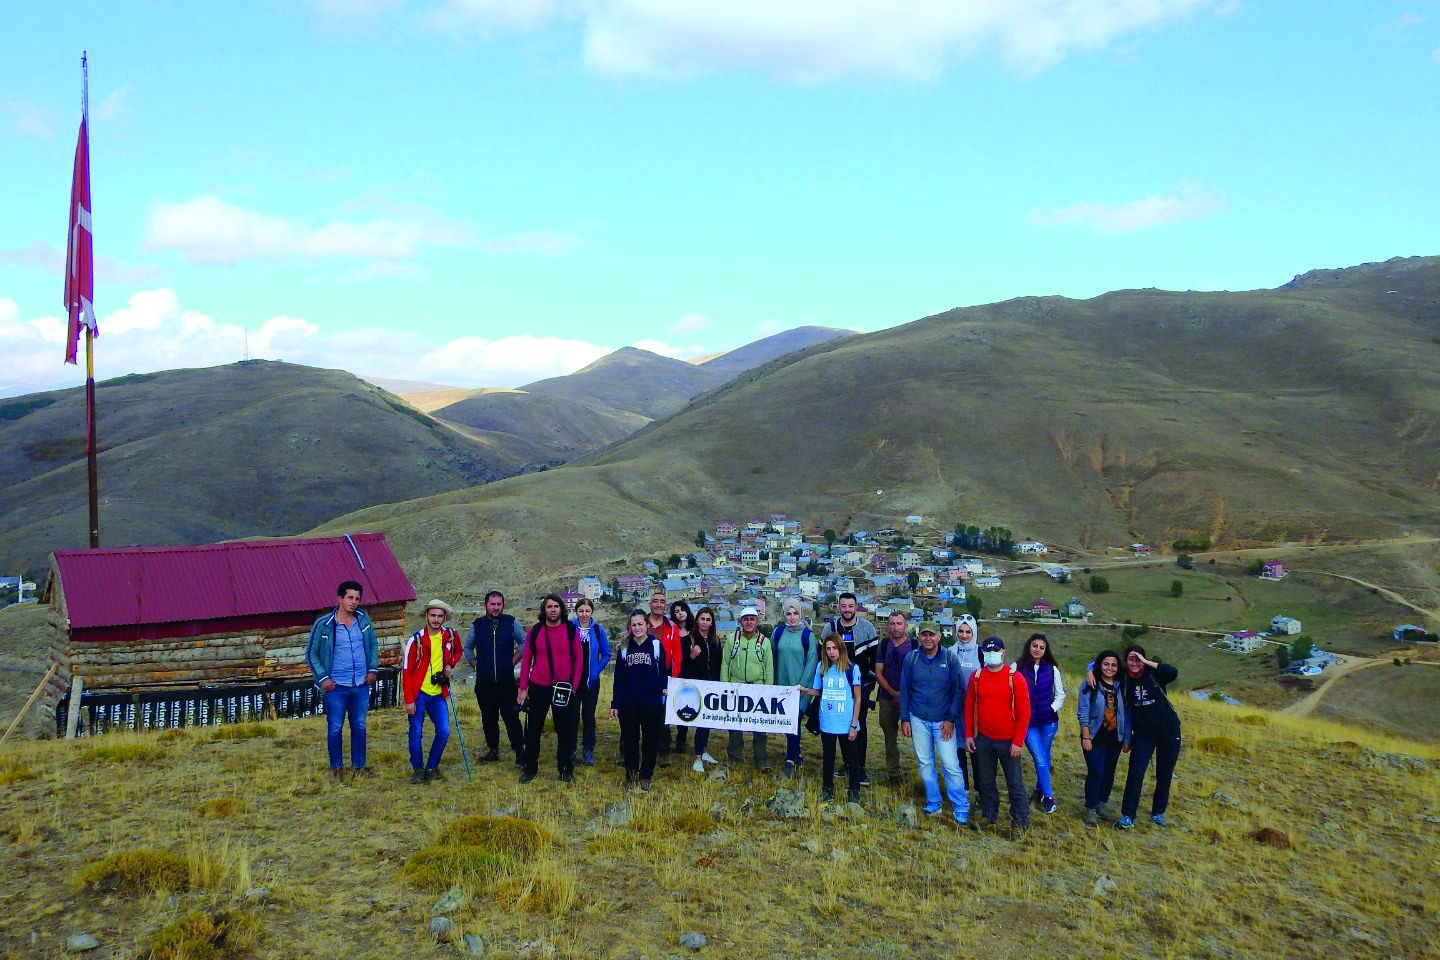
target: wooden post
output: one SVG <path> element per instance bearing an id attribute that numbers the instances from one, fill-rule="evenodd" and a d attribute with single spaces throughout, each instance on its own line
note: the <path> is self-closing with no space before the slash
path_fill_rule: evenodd
<path id="1" fill-rule="evenodd" d="M 29 697 L 3 735 L 0 735 L 0 744 L 2 744 L 21 722 L 24 717 L 47 686 L 52 676 L 58 668 L 58 664 L 52 663 L 34 692 Z"/>
<path id="2" fill-rule="evenodd" d="M 77 737 L 81 719 L 81 700 L 83 695 L 84 685 L 83 678 L 77 674 L 72 676 L 69 707 L 66 728 L 66 737 Z"/>

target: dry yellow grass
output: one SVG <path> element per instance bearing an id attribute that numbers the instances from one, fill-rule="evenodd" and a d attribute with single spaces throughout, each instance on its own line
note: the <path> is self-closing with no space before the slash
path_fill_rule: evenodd
<path id="1" fill-rule="evenodd" d="M 709 936 L 706 959 L 826 955 L 864 960 L 910 957 L 1238 956 L 1359 958 L 1424 955 L 1440 935 L 1440 897 L 1427 879 L 1440 850 L 1433 825 L 1419 818 L 1440 813 L 1437 773 L 1390 767 L 1377 753 L 1440 761 L 1439 750 L 1316 719 L 1269 714 L 1263 726 L 1237 722 L 1254 712 L 1186 699 L 1178 703 L 1186 733 L 1167 832 L 1142 823 L 1131 833 L 1083 827 L 1078 797 L 1084 770 L 1070 723 L 1056 744 L 1057 815 L 1036 815 L 1023 842 L 960 830 L 941 817 L 904 829 L 892 816 L 915 788 L 866 788 L 864 819 L 777 821 L 763 802 L 784 781 L 737 768 L 725 783 L 708 782 L 681 763 L 658 771 L 652 793 L 626 793 L 613 763 L 615 728 L 602 719 L 599 767 L 580 769 L 572 786 L 554 780 L 552 735 L 536 783 L 521 787 L 508 763 L 477 766 L 475 784 L 467 784 L 453 739 L 445 783 L 411 787 L 403 753 L 375 765 L 378 779 L 337 784 L 327 778 L 321 718 L 279 722 L 279 735 L 216 743 L 127 735 L 114 743 L 154 744 L 161 756 L 145 763 L 74 763 L 103 742 L 8 744 L 0 764 L 41 774 L 8 787 L 2 814 L 0 955 L 47 956 L 62 953 L 64 932 L 89 928 L 123 956 L 192 941 L 172 927 L 178 917 L 252 915 L 255 938 L 244 954 L 256 958 L 429 956 L 427 925 L 436 894 L 457 882 L 472 894 L 450 919 L 486 940 L 493 955 L 569 958 L 667 956 L 684 930 Z M 168 851 L 166 881 L 106 893 L 75 883 L 105 857 L 129 851 Z M 370 715 L 372 759 L 404 741 L 404 714 L 390 709 Z M 800 788 L 817 813 L 816 744 L 807 737 Z M 1245 755 L 1223 756 L 1189 748 L 1206 738 L 1228 738 Z M 461 720 L 474 748 L 480 729 L 472 702 L 462 702 Z M 206 818 L 206 805 L 245 798 L 223 819 Z M 630 821 L 614 827 L 606 812 L 618 801 L 630 804 Z M 1119 889 L 1098 900 L 1091 890 L 1103 872 Z M 161 889 L 181 890 L 179 912 L 165 905 Z M 244 899 L 254 885 L 269 889 L 264 903 Z M 205 944 L 207 925 L 180 923 Z"/>

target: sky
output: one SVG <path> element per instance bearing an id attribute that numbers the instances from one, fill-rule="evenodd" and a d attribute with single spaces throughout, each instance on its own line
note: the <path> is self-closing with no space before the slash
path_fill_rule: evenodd
<path id="1" fill-rule="evenodd" d="M 587 0 L 256 0 L 246 3 L 48 1 L 0 7 L 0 396 L 83 383 L 83 370 L 64 365 L 63 273 L 71 174 L 81 110 L 80 51 L 88 50 L 98 378 L 260 357 L 459 386 L 511 386 L 572 371 L 627 343 L 684 359 L 717 352 L 802 323 L 875 331 L 953 308 L 1035 294 L 1085 298 L 1128 286 L 1230 291 L 1277 286 L 1306 270 L 1439 252 L 1440 197 L 1431 169 L 1439 152 L 1440 0 L 1311 0 Z"/>

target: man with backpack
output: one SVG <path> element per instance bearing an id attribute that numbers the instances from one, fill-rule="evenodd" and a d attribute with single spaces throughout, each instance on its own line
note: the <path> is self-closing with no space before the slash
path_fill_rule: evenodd
<path id="1" fill-rule="evenodd" d="M 1025 679 L 1011 666 L 1006 666 L 1003 640 L 991 635 L 981 645 L 982 668 L 973 675 L 966 691 L 964 718 L 967 750 L 976 758 L 977 785 L 982 813 L 987 826 L 994 826 L 998 817 L 999 803 L 996 774 L 997 765 L 1004 771 L 1009 799 L 1012 838 L 1018 839 L 1028 827 L 1029 809 L 1021 763 L 1030 715 L 1029 695 Z M 972 826 L 978 829 L 977 821 L 971 820 Z"/>
<path id="2" fill-rule="evenodd" d="M 408 748 L 412 768 L 411 785 L 445 779 L 438 767 L 450 735 L 450 717 L 448 711 L 451 672 L 462 656 L 461 642 L 456 632 L 445 624 L 454 611 L 443 601 L 436 599 L 427 604 L 424 612 L 425 624 L 406 641 L 402 650 L 402 685 L 405 709 L 408 717 Z M 424 720 L 428 717 L 434 729 L 432 745 L 427 760 L 422 753 Z"/>
<path id="3" fill-rule="evenodd" d="M 759 629 L 758 611 L 753 607 L 744 607 L 739 618 L 740 627 L 726 643 L 722 655 L 720 680 L 726 683 L 772 684 L 774 675 L 774 653 L 769 639 Z M 765 733 L 753 732 L 752 737 L 754 763 L 762 773 L 769 771 L 767 742 Z M 743 760 L 744 735 L 742 731 L 731 730 L 728 737 L 727 754 L 731 762 L 738 763 Z"/>
<path id="4" fill-rule="evenodd" d="M 499 590 L 492 590 L 484 596 L 485 614 L 473 622 L 464 645 L 465 660 L 474 671 L 474 688 L 488 751 L 477 758 L 479 762 L 499 761 L 499 726 L 502 719 L 517 767 L 523 767 L 524 737 L 516 703 L 518 690 L 514 670 L 520 658 L 520 647 L 524 640 L 524 631 L 516 618 L 504 612 L 505 597 Z"/>
<path id="5" fill-rule="evenodd" d="M 828 631 L 839 635 L 845 643 L 850 662 L 860 667 L 862 676 L 862 700 L 860 726 L 857 734 L 855 751 L 860 767 L 860 784 L 867 787 L 870 783 L 866 769 L 868 738 L 868 725 L 865 717 L 870 708 L 876 684 L 876 669 L 879 639 L 873 624 L 858 616 L 858 600 L 855 594 L 847 592 L 840 595 L 837 602 L 839 615 L 830 622 Z"/>
<path id="6" fill-rule="evenodd" d="M 887 620 L 887 634 L 882 640 L 876 663 L 877 707 L 878 721 L 885 739 L 887 782 L 891 786 L 901 783 L 900 757 L 898 737 L 902 716 L 900 708 L 900 680 L 906 658 L 915 647 L 908 635 L 908 624 L 904 614 L 892 611 Z"/>

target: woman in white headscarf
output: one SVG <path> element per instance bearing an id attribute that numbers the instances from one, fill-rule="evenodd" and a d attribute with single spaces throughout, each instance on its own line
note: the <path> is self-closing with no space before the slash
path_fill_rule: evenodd
<path id="1" fill-rule="evenodd" d="M 968 690 L 969 683 L 976 672 L 981 669 L 978 622 L 975 617 L 969 614 L 964 614 L 957 617 L 954 629 L 955 633 L 955 641 L 951 648 L 957 655 L 961 663 L 962 689 L 962 697 Z M 975 756 L 961 749 L 961 768 L 967 779 L 967 789 L 974 785 Z M 968 763 L 965 759 L 967 755 L 971 758 Z"/>

